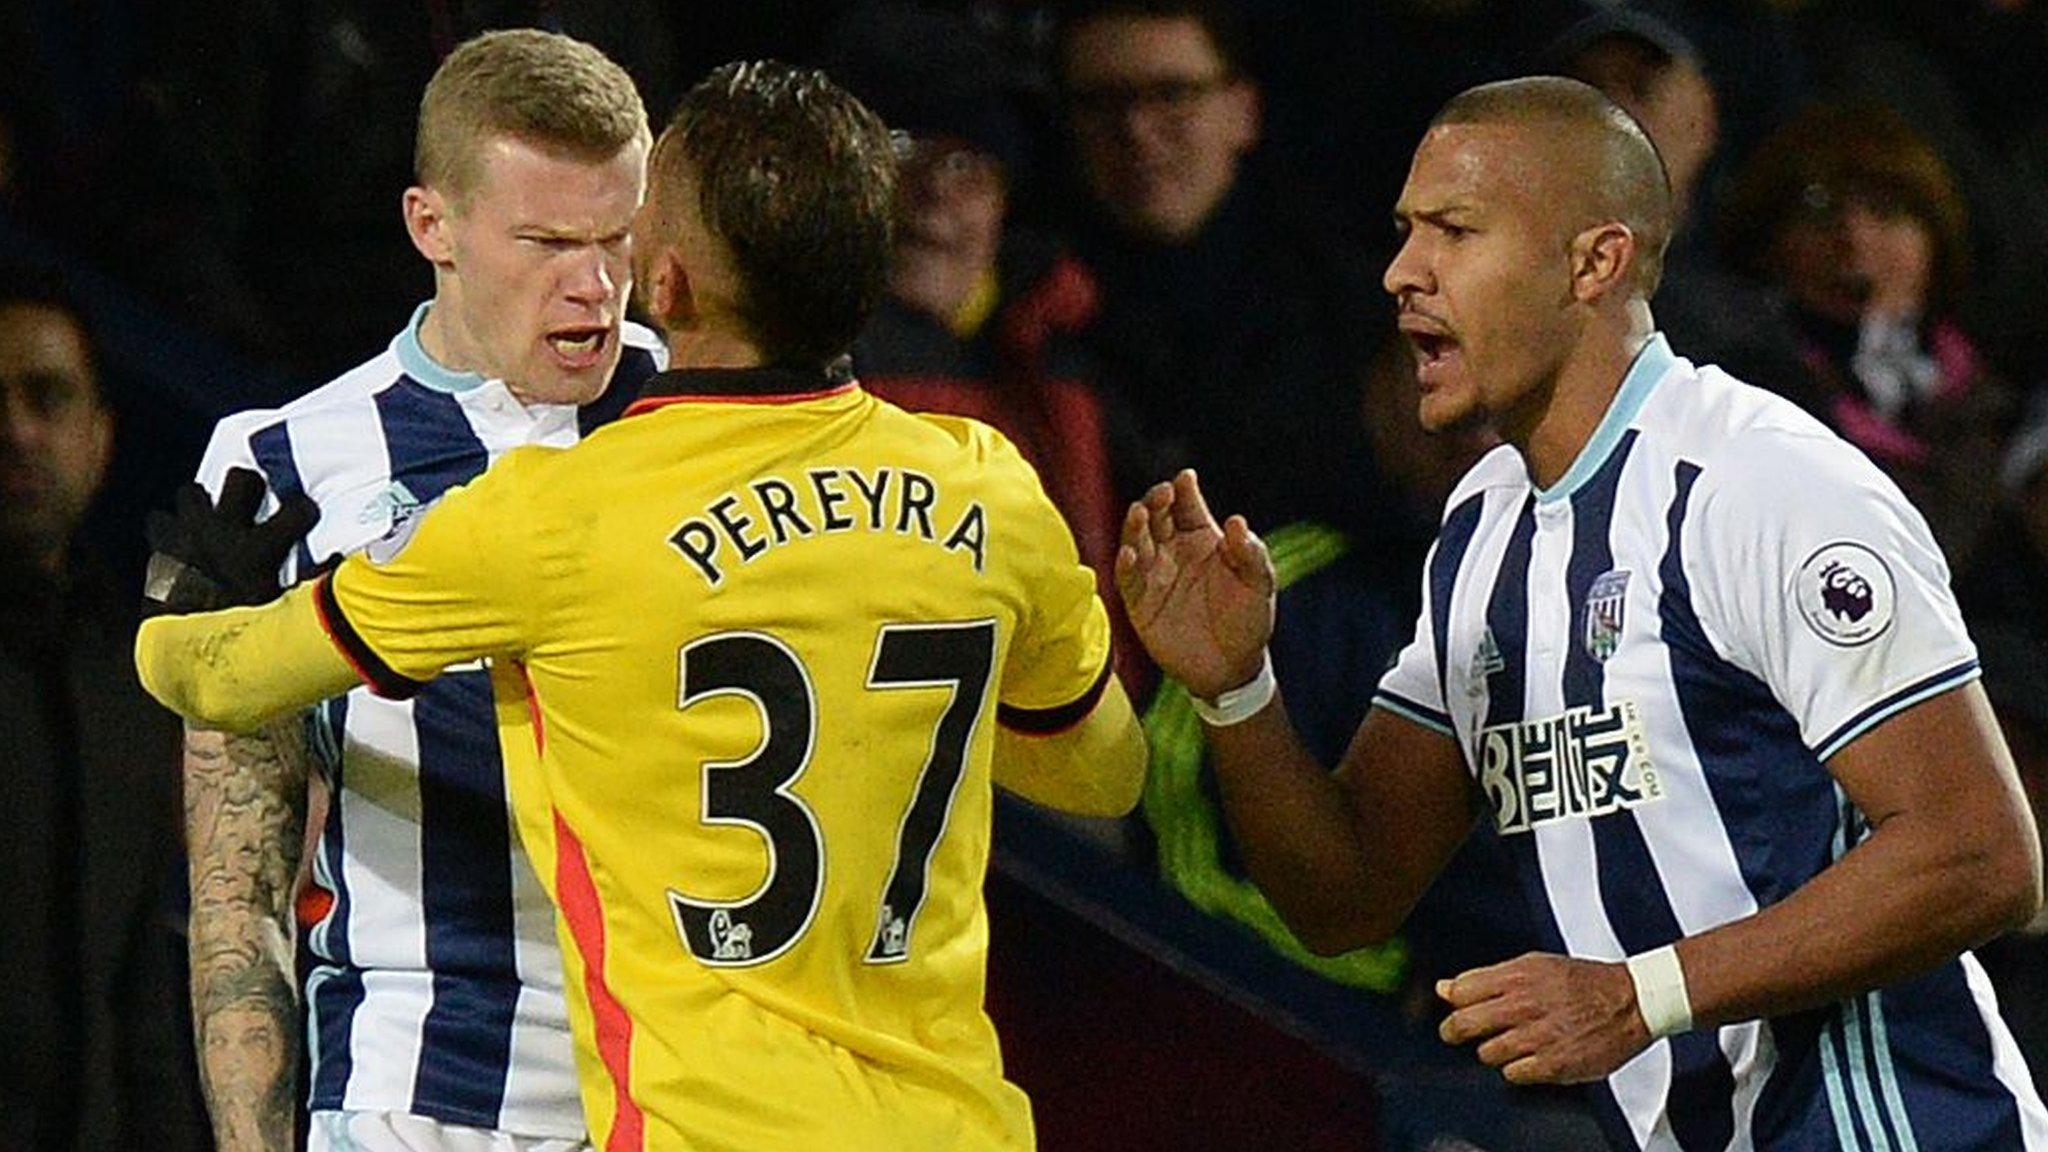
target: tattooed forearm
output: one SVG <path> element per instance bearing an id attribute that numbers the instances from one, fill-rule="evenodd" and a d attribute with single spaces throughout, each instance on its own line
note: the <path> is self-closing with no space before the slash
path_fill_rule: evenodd
<path id="1" fill-rule="evenodd" d="M 187 732 L 185 762 L 186 827 L 191 901 L 190 946 L 191 989 L 203 1087 L 221 1152 L 293 1147 L 296 1071 L 303 1031 L 295 979 L 293 905 L 306 816 L 307 776 L 303 739 L 295 718 L 246 737 L 194 729 Z"/>

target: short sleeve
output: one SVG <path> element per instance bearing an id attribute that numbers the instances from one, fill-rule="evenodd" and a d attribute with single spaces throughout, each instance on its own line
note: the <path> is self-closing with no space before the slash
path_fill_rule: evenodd
<path id="1" fill-rule="evenodd" d="M 1800 441 L 1790 450 L 1752 456 L 1718 468 L 1681 540 L 1703 630 L 1734 663 L 1762 680 L 1799 725 L 1804 741 L 1824 760 L 1891 715 L 1977 676 L 1976 654 L 1950 586 L 1948 567 L 1924 519 L 1893 483 L 1855 450 L 1837 440 Z"/>
<path id="2" fill-rule="evenodd" d="M 447 494 L 371 547 L 344 560 L 319 592 L 319 605 L 330 634 L 367 683 L 382 696 L 405 697 L 450 665 L 486 656 L 516 657 L 524 653 L 545 609 L 544 591 L 527 544 L 539 530 L 536 506 L 524 497 L 539 448 L 510 452 L 487 473 Z"/>
<path id="3" fill-rule="evenodd" d="M 1005 470 L 1004 488 L 1020 495 L 1004 515 L 1002 549 L 1022 566 L 1018 578 L 1027 600 L 1008 657 L 999 698 L 999 719 L 1008 728 L 1028 734 L 1062 731 L 1087 716 L 1107 686 L 1111 673 L 1111 635 L 1108 613 L 1097 592 L 1096 574 L 1081 563 L 1070 529 L 1043 490 L 1037 476 L 1007 440 L 990 431 L 992 464 Z"/>
<path id="4" fill-rule="evenodd" d="M 1381 678 L 1373 698 L 1373 704 L 1447 736 L 1454 735 L 1443 694 L 1444 681 L 1440 668 L 1429 588 L 1425 588 L 1413 637 L 1399 652 L 1392 665 Z M 1434 571 L 1437 550 L 1433 546 L 1424 572 Z"/>

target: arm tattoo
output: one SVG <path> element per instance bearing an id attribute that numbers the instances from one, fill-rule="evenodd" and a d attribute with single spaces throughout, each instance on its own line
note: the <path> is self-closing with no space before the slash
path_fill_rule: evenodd
<path id="1" fill-rule="evenodd" d="M 185 809 L 191 904 L 190 941 L 191 990 L 202 1085 L 221 1152 L 293 1147 L 297 1066 L 304 1026 L 297 1003 L 293 906 L 306 818 L 307 756 L 297 716 L 248 736 L 188 729 L 185 756 Z"/>

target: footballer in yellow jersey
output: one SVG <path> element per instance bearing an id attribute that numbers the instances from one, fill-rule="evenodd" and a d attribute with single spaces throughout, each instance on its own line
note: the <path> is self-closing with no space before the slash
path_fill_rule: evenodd
<path id="1" fill-rule="evenodd" d="M 514 808 L 530 856 L 557 905 L 589 1120 L 601 1148 L 1027 1148 L 1032 1142 L 1027 1100 L 1002 1074 L 995 1034 L 982 1008 L 991 767 L 1019 766 L 1018 790 L 1078 811 L 1114 812 L 1128 806 L 1142 749 L 1109 671 L 1108 620 L 1064 523 L 1015 449 L 995 431 L 968 419 L 912 415 L 825 375 L 759 368 L 658 375 L 628 416 L 573 450 L 521 449 L 414 521 L 411 537 L 350 559 L 308 593 L 265 609 L 157 620 L 141 646 L 145 682 L 180 711 L 190 708 L 176 654 L 211 648 L 210 672 L 306 650 L 303 641 L 270 650 L 263 613 L 314 616 L 361 676 L 383 695 L 404 696 L 450 664 L 489 657 Z M 1065 732 L 1070 754 L 1050 757 L 1031 746 Z"/>
<path id="2" fill-rule="evenodd" d="M 518 449 L 386 540 L 267 606 L 151 619 L 138 637 L 138 671 L 160 701 L 215 728 L 240 729 L 363 680 L 398 696 L 455 663 L 488 660 L 513 805 L 528 853 L 556 902 L 586 1115 L 598 1148 L 626 1151 L 1020 1149 L 1033 1144 L 1028 1101 L 1003 1075 L 995 1034 L 982 1006 L 988 933 L 982 896 L 994 782 L 1071 812 L 1127 811 L 1143 778 L 1144 740 L 1110 669 L 1107 615 L 1063 521 L 1014 447 L 972 420 L 909 414 L 867 394 L 836 368 L 885 276 L 895 148 L 883 125 L 819 72 L 750 63 L 721 68 L 692 90 L 654 150 L 648 204 L 635 224 L 635 265 L 678 370 L 656 377 L 629 415 L 570 449 Z M 195 506 L 190 567 L 251 555 L 220 509 Z"/>

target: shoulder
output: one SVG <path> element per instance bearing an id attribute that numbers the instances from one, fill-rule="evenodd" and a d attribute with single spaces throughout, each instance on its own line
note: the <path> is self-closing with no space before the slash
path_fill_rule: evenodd
<path id="1" fill-rule="evenodd" d="M 350 422 L 373 410 L 377 393 L 397 382 L 404 374 L 394 353 L 388 350 L 279 407 L 243 410 L 219 419 L 210 438 L 201 474 L 218 464 L 223 469 L 230 464 L 260 462 L 257 440 L 267 435 L 287 438 L 317 435 L 328 427 Z"/>
<path id="2" fill-rule="evenodd" d="M 1495 490 L 1513 490 L 1524 494 L 1529 488 L 1526 468 L 1520 456 L 1511 446 L 1502 444 L 1485 453 L 1464 475 L 1453 488 L 1443 510 L 1442 521 L 1447 522 L 1456 511 L 1475 498 Z"/>
<path id="3" fill-rule="evenodd" d="M 1646 431 L 1666 443 L 1672 455 L 1697 465 L 1699 496 L 1709 503 L 1739 512 L 1768 513 L 1776 520 L 1826 519 L 1837 510 L 1873 504 L 1906 504 L 1897 486 L 1862 452 L 1787 399 L 1743 383 L 1709 365 L 1675 379 L 1646 405 L 1642 422 Z"/>

